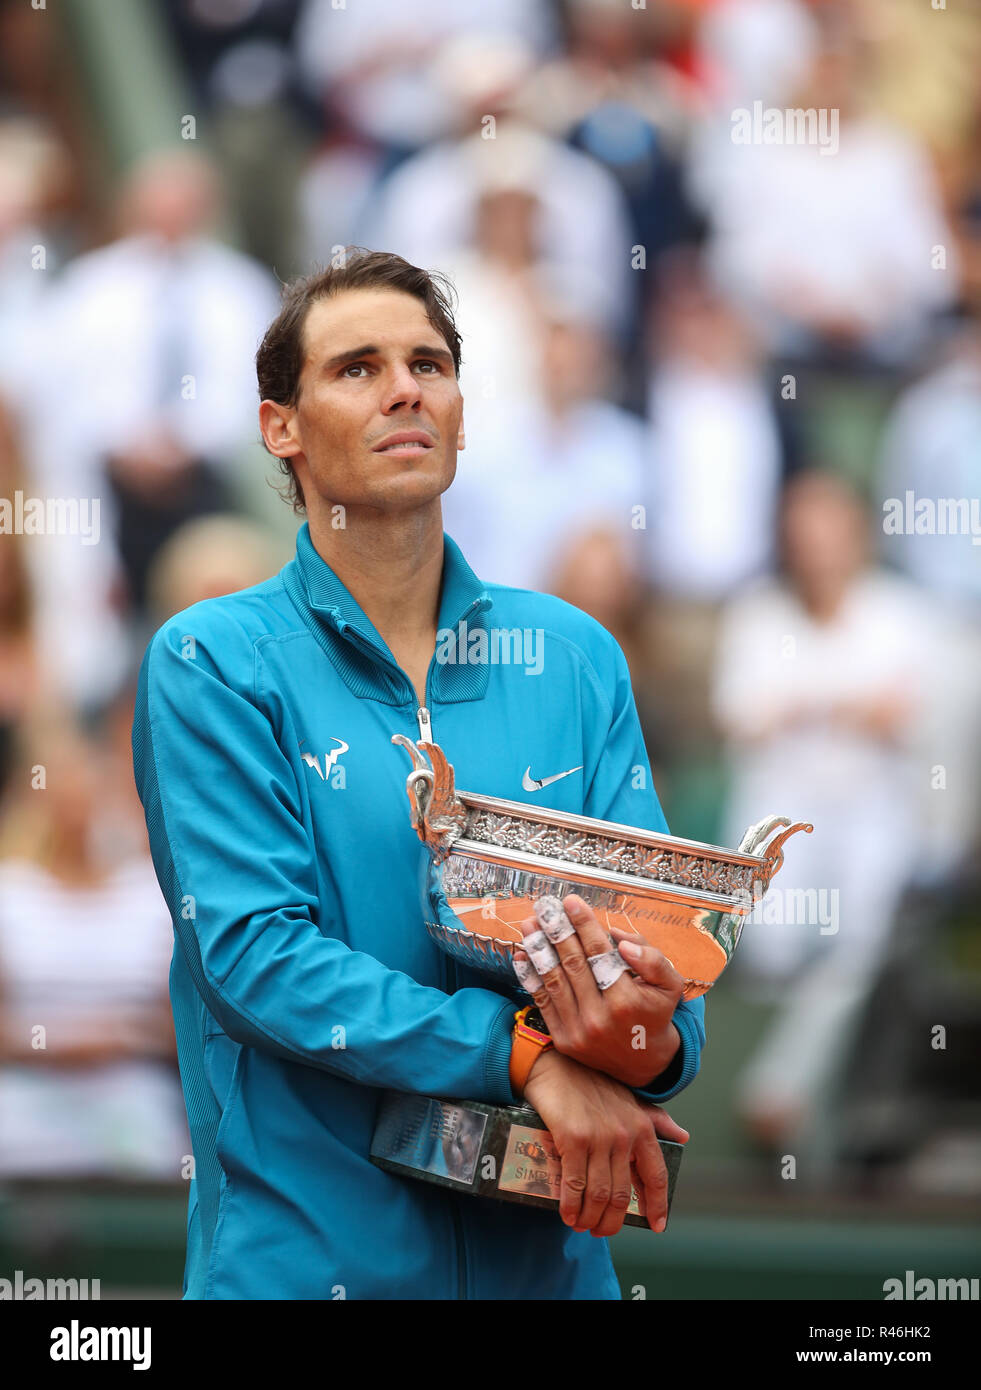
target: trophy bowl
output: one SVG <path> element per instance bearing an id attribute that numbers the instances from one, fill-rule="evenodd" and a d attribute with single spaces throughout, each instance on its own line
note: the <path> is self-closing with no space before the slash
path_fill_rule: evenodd
<path id="1" fill-rule="evenodd" d="M 428 934 L 452 957 L 517 987 L 512 961 L 514 950 L 522 945 L 521 921 L 534 915 L 534 901 L 547 894 L 560 899 L 575 892 L 589 905 L 602 925 L 629 931 L 663 951 L 686 982 L 682 998 L 692 999 L 707 992 L 722 973 L 738 942 L 744 919 L 765 892 L 783 862 L 783 847 L 789 836 L 813 826 L 770 815 L 748 829 L 737 851 L 578 815 L 456 790 L 453 769 L 438 745 L 395 735 L 391 741 L 407 749 L 414 763 L 406 784 L 413 826 L 429 852 L 424 895 L 424 913 Z"/>

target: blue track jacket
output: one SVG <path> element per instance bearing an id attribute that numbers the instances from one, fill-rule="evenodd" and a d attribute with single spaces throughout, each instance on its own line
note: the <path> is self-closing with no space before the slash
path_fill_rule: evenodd
<path id="1" fill-rule="evenodd" d="M 456 661 L 432 659 L 425 710 L 375 627 L 316 550 L 304 523 L 294 557 L 277 576 L 250 589 L 196 604 L 167 621 L 151 639 L 141 666 L 133 732 L 134 765 L 157 875 L 176 928 L 170 987 L 195 1170 L 189 1189 L 184 1296 L 189 1299 L 614 1299 L 620 1296 L 606 1241 L 570 1231 L 553 1212 L 477 1198 L 383 1171 L 367 1157 L 383 1088 L 495 1103 L 514 1103 L 508 1073 L 514 1003 L 499 985 L 444 956 L 424 929 L 420 885 L 425 850 L 411 827 L 405 783 L 410 761 L 391 736 L 432 737 L 453 762 L 458 788 L 661 831 L 667 829 L 653 786 L 624 656 L 612 636 L 589 616 L 554 597 L 480 582 L 446 535 L 438 625 L 457 632 Z M 662 1102 L 692 1082 L 704 1043 L 702 998 L 675 1010 L 683 1049 L 668 1072 L 639 1095 Z M 511 661 L 481 661 L 478 645 L 495 627 L 529 634 L 505 649 Z M 529 794 L 523 774 L 540 780 L 580 768 Z"/>

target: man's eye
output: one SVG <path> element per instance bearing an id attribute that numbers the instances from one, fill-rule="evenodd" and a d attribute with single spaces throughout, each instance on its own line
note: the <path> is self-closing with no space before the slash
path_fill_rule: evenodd
<path id="1" fill-rule="evenodd" d="M 430 368 L 434 371 L 438 371 L 438 364 L 431 360 L 423 360 L 416 364 L 421 367 L 426 367 Z"/>
<path id="2" fill-rule="evenodd" d="M 353 363 L 355 364 L 350 364 L 343 369 L 341 375 L 346 375 L 351 372 L 366 372 L 367 369 L 365 363 Z"/>

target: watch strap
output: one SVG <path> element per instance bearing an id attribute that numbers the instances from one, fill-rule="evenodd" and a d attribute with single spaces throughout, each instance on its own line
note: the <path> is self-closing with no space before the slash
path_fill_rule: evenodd
<path id="1" fill-rule="evenodd" d="M 517 1096 L 522 1095 L 529 1075 L 539 1056 L 554 1045 L 550 1035 L 531 1025 L 528 1020 L 533 1011 L 531 1006 L 527 1006 L 515 1013 L 515 1020 L 512 1036 L 512 1047 L 509 1068 L 509 1078 L 512 1089 Z"/>

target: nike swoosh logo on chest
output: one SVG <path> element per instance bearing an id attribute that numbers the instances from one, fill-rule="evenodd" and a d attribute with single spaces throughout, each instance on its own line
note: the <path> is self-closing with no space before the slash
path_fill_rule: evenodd
<path id="1" fill-rule="evenodd" d="M 531 778 L 531 768 L 529 764 L 522 778 L 522 788 L 528 792 L 534 792 L 543 788 L 574 773 L 583 770 L 581 766 L 540 779 Z"/>

